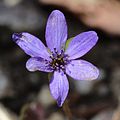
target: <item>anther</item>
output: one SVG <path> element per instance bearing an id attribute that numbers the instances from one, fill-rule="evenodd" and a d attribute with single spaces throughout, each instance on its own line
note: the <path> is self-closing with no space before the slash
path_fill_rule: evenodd
<path id="1" fill-rule="evenodd" d="M 68 61 L 68 55 L 64 54 L 64 52 L 63 48 L 59 54 L 56 48 L 54 48 L 54 51 L 53 51 L 51 56 L 49 57 L 53 60 L 50 62 L 49 61 L 50 67 L 51 67 L 56 71 L 61 71 L 65 72 L 65 66 L 67 65 Z"/>
<path id="2" fill-rule="evenodd" d="M 54 48 L 54 51 L 57 55 L 58 53 L 58 52 L 56 48 Z"/>

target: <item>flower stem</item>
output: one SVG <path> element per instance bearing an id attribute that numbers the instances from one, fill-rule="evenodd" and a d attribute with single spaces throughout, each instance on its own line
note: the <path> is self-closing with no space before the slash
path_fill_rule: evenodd
<path id="1" fill-rule="evenodd" d="M 68 118 L 68 120 L 72 120 L 72 114 L 69 107 L 68 102 L 68 100 L 66 100 L 63 105 L 63 110 Z"/>

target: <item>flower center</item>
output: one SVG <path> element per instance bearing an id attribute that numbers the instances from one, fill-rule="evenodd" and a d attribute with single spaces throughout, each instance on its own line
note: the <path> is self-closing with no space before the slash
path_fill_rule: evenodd
<path id="1" fill-rule="evenodd" d="M 68 63 L 69 62 L 68 57 L 68 55 L 65 55 L 63 50 L 62 49 L 60 53 L 57 53 L 59 52 L 55 49 L 57 48 L 54 48 L 54 52 L 51 53 L 53 54 L 49 57 L 53 60 L 50 62 L 50 66 L 51 66 L 53 70 L 58 71 L 60 72 L 61 70 L 65 72 L 65 67 Z"/>

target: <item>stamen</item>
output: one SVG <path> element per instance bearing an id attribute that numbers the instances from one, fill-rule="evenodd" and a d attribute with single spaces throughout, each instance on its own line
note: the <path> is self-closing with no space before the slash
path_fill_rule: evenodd
<path id="1" fill-rule="evenodd" d="M 56 48 L 54 48 L 54 52 L 51 53 L 53 54 L 49 57 L 53 60 L 48 64 L 50 64 L 50 68 L 51 66 L 55 71 L 59 71 L 60 73 L 61 69 L 64 73 L 65 71 L 65 67 L 68 63 L 68 55 L 66 55 L 64 54 L 64 50 L 61 50 L 61 52 L 59 54 Z"/>
<path id="2" fill-rule="evenodd" d="M 54 48 L 54 51 L 57 55 L 58 53 L 58 52 L 56 48 Z"/>

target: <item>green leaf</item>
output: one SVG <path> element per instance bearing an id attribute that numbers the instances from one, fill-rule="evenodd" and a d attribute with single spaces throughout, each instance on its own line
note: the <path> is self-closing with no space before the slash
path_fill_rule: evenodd
<path id="1" fill-rule="evenodd" d="M 65 50 L 68 48 L 69 44 L 74 37 L 70 38 L 66 41 L 65 47 Z"/>
<path id="2" fill-rule="evenodd" d="M 54 73 L 48 73 L 48 79 L 50 80 L 53 74 Z"/>

